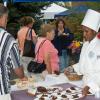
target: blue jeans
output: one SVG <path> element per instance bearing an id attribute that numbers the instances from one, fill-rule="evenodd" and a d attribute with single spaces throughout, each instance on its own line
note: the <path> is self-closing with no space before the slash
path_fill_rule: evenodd
<path id="1" fill-rule="evenodd" d="M 60 64 L 60 71 L 63 72 L 65 68 L 69 66 L 69 55 L 67 54 L 67 50 L 62 50 L 62 56 L 59 56 Z"/>

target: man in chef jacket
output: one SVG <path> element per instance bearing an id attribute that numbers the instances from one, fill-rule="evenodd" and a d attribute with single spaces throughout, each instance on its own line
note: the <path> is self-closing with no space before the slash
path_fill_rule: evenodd
<path id="1" fill-rule="evenodd" d="M 73 66 L 75 72 L 79 75 L 83 75 L 84 88 L 83 89 L 83 95 L 87 96 L 88 91 L 92 92 L 94 94 L 99 91 L 100 91 L 100 40 L 97 35 L 100 25 L 100 13 L 93 10 L 89 9 L 86 14 L 84 19 L 82 23 L 83 35 L 83 36 L 85 40 L 84 44 L 83 45 L 82 50 L 80 55 L 80 59 L 78 63 L 74 65 Z M 69 74 L 68 70 L 66 70 L 67 75 Z"/>

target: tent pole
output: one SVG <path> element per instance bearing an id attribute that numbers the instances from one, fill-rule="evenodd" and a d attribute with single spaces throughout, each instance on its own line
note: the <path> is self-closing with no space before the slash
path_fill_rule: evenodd
<path id="1" fill-rule="evenodd" d="M 9 0 L 3 0 L 3 3 L 6 8 L 7 6 L 7 1 Z"/>

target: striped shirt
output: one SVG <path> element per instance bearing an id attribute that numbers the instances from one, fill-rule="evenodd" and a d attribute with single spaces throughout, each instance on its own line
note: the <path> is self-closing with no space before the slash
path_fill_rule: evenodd
<path id="1" fill-rule="evenodd" d="M 9 93 L 10 91 L 10 87 L 9 80 L 10 70 L 13 69 L 20 67 L 20 61 L 19 50 L 17 44 L 17 43 L 13 37 L 8 32 L 1 28 L 0 29 L 0 95 Z"/>

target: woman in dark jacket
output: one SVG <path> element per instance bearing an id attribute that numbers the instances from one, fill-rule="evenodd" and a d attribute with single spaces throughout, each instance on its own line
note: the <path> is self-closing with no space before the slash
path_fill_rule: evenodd
<path id="1" fill-rule="evenodd" d="M 65 28 L 65 23 L 62 19 L 58 19 L 56 23 L 55 37 L 53 41 L 52 42 L 57 50 L 58 50 L 58 53 L 60 61 L 60 71 L 63 72 L 64 68 L 66 68 L 69 64 L 69 53 L 70 49 L 69 51 L 68 46 L 72 43 L 74 36 L 73 35 L 68 28 Z"/>

